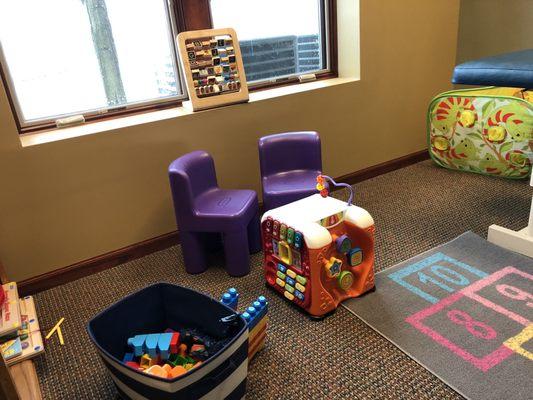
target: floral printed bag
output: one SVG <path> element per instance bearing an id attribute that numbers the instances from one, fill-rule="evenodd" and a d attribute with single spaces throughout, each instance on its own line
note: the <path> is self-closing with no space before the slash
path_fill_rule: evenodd
<path id="1" fill-rule="evenodd" d="M 458 90 L 446 92 L 433 99 L 428 109 L 428 145 L 431 157 L 439 165 L 447 168 L 515 179 L 527 178 L 531 173 L 533 158 L 533 91 L 521 89 L 489 87 L 490 88 Z"/>

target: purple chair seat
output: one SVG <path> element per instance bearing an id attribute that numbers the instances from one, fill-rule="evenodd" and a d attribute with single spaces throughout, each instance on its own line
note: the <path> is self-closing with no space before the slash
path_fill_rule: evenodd
<path id="1" fill-rule="evenodd" d="M 263 183 L 267 196 L 274 196 L 285 195 L 290 196 L 294 195 L 299 196 L 299 193 L 305 192 L 310 194 L 309 195 L 317 193 L 316 184 L 316 177 L 321 174 L 321 170 L 295 170 L 297 171 L 283 172 L 268 176 L 263 179 Z"/>
<path id="2" fill-rule="evenodd" d="M 242 225 L 242 221 L 248 221 L 252 219 L 256 213 L 257 197 L 256 193 L 251 190 L 227 190 L 216 188 L 202 194 L 195 199 L 195 216 L 200 219 L 197 223 L 202 225 L 205 232 L 217 232 L 225 230 L 240 229 Z"/>
<path id="3" fill-rule="evenodd" d="M 263 195 L 263 202 L 265 211 L 290 203 L 316 193 L 316 177 L 321 174 L 322 168 L 320 138 L 316 132 L 292 132 L 266 136 L 259 139 L 259 153 Z"/>
<path id="4" fill-rule="evenodd" d="M 213 159 L 209 154 L 203 151 L 195 151 L 179 158 L 169 165 L 169 176 L 177 224 L 179 229 L 184 261 L 187 272 L 194 274 L 204 272 L 207 268 L 206 252 L 211 248 L 217 248 L 214 243 L 221 234 L 226 260 L 226 269 L 231 276 L 243 276 L 250 272 L 249 253 L 261 251 L 261 243 L 258 202 L 256 192 L 248 190 L 225 190 L 218 187 Z"/>

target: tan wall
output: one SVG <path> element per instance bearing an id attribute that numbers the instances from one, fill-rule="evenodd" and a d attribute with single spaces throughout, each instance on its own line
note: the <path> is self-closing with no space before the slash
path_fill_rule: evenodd
<path id="1" fill-rule="evenodd" d="M 461 0 L 457 59 L 458 63 L 474 59 L 533 47 L 533 0 Z"/>
<path id="2" fill-rule="evenodd" d="M 338 176 L 417 151 L 425 148 L 425 111 L 431 96 L 448 88 L 456 53 L 459 1 L 421 0 L 361 0 L 361 81 L 334 87 L 242 105 L 36 146 L 21 148 L 4 90 L 0 89 L 0 179 L 2 191 L 0 198 L 0 256 L 13 279 L 21 280 L 172 231 L 175 227 L 166 171 L 169 162 L 182 154 L 197 149 L 205 149 L 214 156 L 220 184 L 229 188 L 253 188 L 260 191 L 256 142 L 260 136 L 270 133 L 294 130 L 318 130 L 322 136 L 324 167 L 329 175 Z M 357 26 L 345 27 L 341 31 L 357 30 Z M 349 4 L 350 0 L 340 0 L 340 4 Z"/>

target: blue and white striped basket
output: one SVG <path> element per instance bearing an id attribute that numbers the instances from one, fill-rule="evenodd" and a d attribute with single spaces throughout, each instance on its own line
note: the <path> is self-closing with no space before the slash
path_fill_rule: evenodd
<path id="1" fill-rule="evenodd" d="M 245 397 L 248 362 L 248 329 L 243 319 L 239 317 L 236 332 L 227 345 L 199 366 L 188 373 L 173 380 L 168 380 L 148 375 L 124 365 L 121 361 L 126 349 L 127 339 L 137 334 L 163 331 L 168 327 L 197 327 L 211 336 L 218 336 L 224 328 L 219 319 L 236 313 L 233 310 L 208 296 L 187 288 L 165 283 L 158 283 L 126 297 L 108 308 L 91 320 L 86 328 L 112 378 L 122 398 L 140 400 L 148 399 L 161 400 L 186 399 L 196 400 L 201 399 L 241 399 Z"/>

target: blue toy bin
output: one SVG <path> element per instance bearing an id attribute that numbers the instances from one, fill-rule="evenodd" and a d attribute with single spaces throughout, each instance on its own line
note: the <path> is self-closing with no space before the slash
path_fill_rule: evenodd
<path id="1" fill-rule="evenodd" d="M 248 364 L 248 329 L 245 322 L 241 317 L 236 319 L 236 325 L 231 331 L 231 337 L 221 335 L 228 328 L 219 319 L 235 314 L 235 311 L 210 297 L 190 289 L 166 283 L 158 283 L 143 289 L 126 297 L 108 308 L 92 319 L 87 326 L 88 333 L 113 380 L 121 397 L 125 399 L 150 399 L 159 400 L 182 399 L 242 399 L 245 395 Z M 172 380 L 152 376 L 124 365 L 121 361 L 127 350 L 127 338 L 140 334 L 162 332 L 169 327 L 175 329 L 179 327 L 196 328 L 214 338 L 224 338 L 227 343 L 217 352 L 200 365 L 187 373 Z"/>

